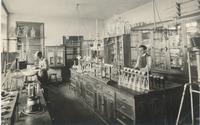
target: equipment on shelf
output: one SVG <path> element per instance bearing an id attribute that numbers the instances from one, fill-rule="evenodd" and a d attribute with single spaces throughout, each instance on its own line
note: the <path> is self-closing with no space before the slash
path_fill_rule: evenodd
<path id="1" fill-rule="evenodd" d="M 18 118 L 18 111 L 17 102 L 18 96 L 18 92 L 16 91 L 9 92 L 5 91 L 2 90 L 1 95 L 1 124 L 4 125 L 13 125 L 16 119 L 17 120 Z"/>

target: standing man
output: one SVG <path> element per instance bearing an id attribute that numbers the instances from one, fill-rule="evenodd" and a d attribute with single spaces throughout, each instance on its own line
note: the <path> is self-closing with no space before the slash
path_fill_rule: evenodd
<path id="1" fill-rule="evenodd" d="M 151 70 L 151 66 L 152 62 L 151 57 L 147 52 L 147 47 L 144 45 L 140 45 L 139 48 L 139 55 L 137 59 L 137 61 L 135 67 L 136 69 L 140 69 L 139 70 L 147 73 L 148 72 Z"/>
<path id="2" fill-rule="evenodd" d="M 41 83 L 41 86 L 44 90 L 44 96 L 45 94 L 47 99 L 48 92 L 47 91 L 48 79 L 48 75 L 47 70 L 48 72 L 49 67 L 47 59 L 42 56 L 42 52 L 41 51 L 37 51 L 39 52 L 36 52 L 37 59 L 39 60 L 38 67 L 36 68 L 39 68 L 38 75 L 38 79 Z"/>

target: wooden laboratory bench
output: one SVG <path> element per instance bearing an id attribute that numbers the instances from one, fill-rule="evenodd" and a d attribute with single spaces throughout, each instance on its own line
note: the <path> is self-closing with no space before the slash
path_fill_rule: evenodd
<path id="1" fill-rule="evenodd" d="M 18 111 L 18 106 L 17 102 L 18 98 L 18 92 L 16 91 L 12 91 L 10 92 L 6 92 L 6 94 L 5 95 L 1 97 L 1 124 L 4 125 L 13 125 L 16 119 Z"/>
<path id="2" fill-rule="evenodd" d="M 50 115 L 46 108 L 46 104 L 43 94 L 42 89 L 39 90 L 39 94 L 36 95 L 39 96 L 41 105 L 44 107 L 44 110 L 39 112 L 31 113 L 29 114 L 25 112 L 25 109 L 27 105 L 27 89 L 23 89 L 25 90 L 20 90 L 18 103 L 19 111 L 18 110 L 19 114 L 18 120 L 16 120 L 15 125 L 50 125 L 52 124 Z"/>
<path id="3" fill-rule="evenodd" d="M 181 97 L 182 93 L 183 86 L 175 83 L 166 83 L 165 89 L 153 90 L 144 92 L 140 92 L 119 86 L 118 87 L 117 81 L 111 81 L 105 78 L 100 78 L 90 75 L 83 73 L 79 73 L 75 70 L 71 68 L 71 86 L 76 94 L 90 109 L 96 113 L 109 124 L 135 125 L 139 124 L 143 124 L 162 125 L 174 124 L 177 116 Z"/>

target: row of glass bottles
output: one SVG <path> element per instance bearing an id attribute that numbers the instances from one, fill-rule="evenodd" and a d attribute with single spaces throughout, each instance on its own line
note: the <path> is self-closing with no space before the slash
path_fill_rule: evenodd
<path id="1" fill-rule="evenodd" d="M 124 70 L 123 70 L 121 75 L 119 75 L 118 85 L 131 89 L 137 91 L 147 91 L 155 89 L 160 89 L 165 87 L 164 82 L 164 78 L 163 76 L 155 75 L 146 75 L 146 73 L 145 72 L 141 72 L 141 71 L 129 68 L 124 68 Z"/>

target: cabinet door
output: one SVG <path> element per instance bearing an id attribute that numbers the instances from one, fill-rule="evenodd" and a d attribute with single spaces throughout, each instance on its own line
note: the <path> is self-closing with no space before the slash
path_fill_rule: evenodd
<path id="1" fill-rule="evenodd" d="M 50 68 L 51 66 L 55 66 L 55 60 L 54 51 L 48 51 L 48 55 L 47 53 L 48 58 L 47 56 L 49 63 Z"/>
<path id="2" fill-rule="evenodd" d="M 56 66 L 64 66 L 65 65 L 64 60 L 64 48 L 62 47 L 58 47 L 55 51 L 56 59 L 55 57 L 55 62 Z"/>

